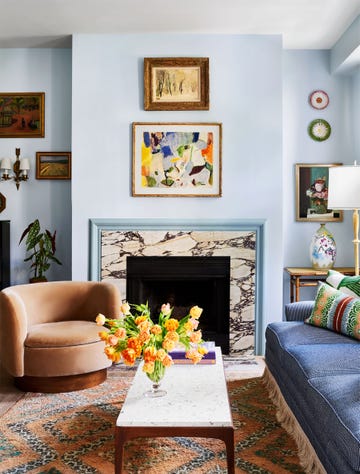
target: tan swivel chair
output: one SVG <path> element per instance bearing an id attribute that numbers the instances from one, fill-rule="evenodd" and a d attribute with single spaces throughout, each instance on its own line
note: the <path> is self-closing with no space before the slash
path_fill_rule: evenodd
<path id="1" fill-rule="evenodd" d="M 100 329 L 95 322 L 96 315 L 100 312 L 109 317 L 118 318 L 120 313 L 121 299 L 119 290 L 112 283 L 62 281 L 12 286 L 2 290 L 0 294 L 0 362 L 8 373 L 15 377 L 14 382 L 19 389 L 27 391 L 55 393 L 76 390 L 91 387 L 103 382 L 107 375 L 107 369 L 111 364 L 104 353 L 104 342 L 100 340 L 98 333 Z"/>

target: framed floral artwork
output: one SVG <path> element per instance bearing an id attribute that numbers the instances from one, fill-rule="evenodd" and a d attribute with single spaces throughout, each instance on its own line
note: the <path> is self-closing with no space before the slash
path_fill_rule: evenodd
<path id="1" fill-rule="evenodd" d="M 0 138 L 36 138 L 45 136 L 45 93 L 41 92 L 37 93 L 0 93 Z"/>
<path id="2" fill-rule="evenodd" d="M 144 58 L 144 106 L 145 110 L 209 110 L 209 58 L 192 58 L 178 57 L 176 58 Z"/>
<path id="3" fill-rule="evenodd" d="M 36 152 L 36 179 L 45 179 L 62 180 L 71 179 L 71 152 Z"/>
<path id="4" fill-rule="evenodd" d="M 317 222 L 324 222 L 337 221 L 339 222 L 343 220 L 343 214 L 341 210 L 329 209 L 327 204 L 328 200 L 328 190 L 329 168 L 335 166 L 341 166 L 341 163 L 335 163 L 331 164 L 296 164 L 296 221 Z"/>
<path id="5" fill-rule="evenodd" d="M 218 123 L 133 123 L 133 163 L 132 192 L 133 196 L 196 197 L 221 197 L 221 153 L 222 125 Z"/>

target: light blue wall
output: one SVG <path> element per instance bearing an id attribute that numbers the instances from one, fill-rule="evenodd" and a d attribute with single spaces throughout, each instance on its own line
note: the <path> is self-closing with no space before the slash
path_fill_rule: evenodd
<path id="1" fill-rule="evenodd" d="M 283 285 L 283 266 L 309 266 L 308 249 L 311 237 L 319 224 L 295 222 L 295 163 L 321 163 L 338 162 L 349 163 L 360 158 L 360 140 L 356 125 L 360 123 L 360 69 L 355 69 L 351 76 L 330 74 L 330 51 L 283 51 L 280 36 L 197 35 L 74 35 L 73 50 L 0 50 L 0 91 L 46 91 L 46 137 L 42 139 L 0 139 L 0 156 L 14 156 L 15 147 L 20 147 L 23 155 L 31 157 L 31 182 L 22 185 L 17 192 L 14 183 L 0 183 L 0 190 L 7 198 L 7 207 L 0 218 L 12 220 L 12 284 L 27 282 L 27 266 L 23 263 L 24 249 L 17 244 L 22 231 L 38 215 L 46 227 L 58 229 L 58 255 L 65 265 L 53 268 L 49 279 L 88 279 L 88 218 L 120 218 L 265 219 L 264 280 L 264 322 L 281 319 L 284 289 L 284 303 L 288 301 L 288 279 Z M 157 122 L 223 122 L 223 198 L 131 198 L 131 125 L 134 121 Z M 210 58 L 210 111 L 144 112 L 143 107 L 143 58 L 150 56 L 206 56 Z M 73 178 L 71 182 L 35 180 L 35 151 L 63 151 L 73 148 Z M 328 224 L 338 243 L 338 265 L 352 265 L 352 238 L 351 215 L 345 214 L 345 222 Z M 326 142 L 316 143 L 307 136 L 307 124 L 315 117 L 324 117 L 332 126 L 332 135 Z M 330 97 L 330 106 L 322 111 L 313 110 L 308 103 L 308 94 L 315 89 L 325 89 Z"/>
<path id="2" fill-rule="evenodd" d="M 282 44 L 280 36 L 184 35 L 75 35 L 73 39 L 73 134 L 72 225 L 73 279 L 86 279 L 88 275 L 88 218 L 143 218 L 242 219 L 266 219 L 265 239 L 264 310 L 265 321 L 281 318 L 282 304 L 282 264 L 283 260 L 282 203 Z M 131 123 L 135 122 L 223 122 L 223 198 L 135 198 L 131 196 Z M 145 112 L 143 108 L 143 57 L 205 56 L 210 58 L 210 111 Z"/>
<path id="3" fill-rule="evenodd" d="M 284 214 L 284 266 L 293 266 L 297 267 L 311 266 L 309 255 L 309 247 L 312 236 L 319 227 L 320 223 L 295 222 L 295 163 L 352 163 L 356 155 L 354 147 L 354 134 L 356 130 L 352 121 L 352 101 L 351 78 L 341 75 L 332 75 L 330 71 L 330 51 L 308 50 L 304 51 L 286 50 L 283 56 L 283 122 L 284 154 L 283 158 L 284 188 L 283 210 Z M 334 235 L 337 246 L 336 266 L 353 266 L 351 213 L 344 212 L 344 223 L 328 223 L 327 227 Z M 307 131 L 308 124 L 315 118 L 323 118 L 330 123 L 332 130 L 330 138 L 323 142 L 316 142 L 309 137 Z M 328 93 L 330 100 L 329 106 L 322 110 L 317 110 L 310 106 L 308 99 L 310 92 L 321 89 Z M 284 286 L 284 303 L 289 302 L 289 279 L 285 275 Z M 314 297 L 315 289 L 301 289 L 302 299 Z"/>
<path id="4" fill-rule="evenodd" d="M 26 254 L 24 245 L 19 247 L 18 243 L 23 230 L 36 218 L 40 219 L 41 224 L 52 231 L 57 229 L 57 254 L 63 265 L 54 265 L 47 273 L 48 279 L 71 279 L 71 189 L 69 181 L 35 180 L 36 151 L 71 151 L 71 50 L 53 49 L 0 49 L 0 92 L 45 92 L 45 138 L 0 138 L 0 159 L 7 156 L 15 160 L 15 148 L 19 147 L 21 151 L 20 157 L 29 157 L 31 169 L 29 182 L 21 184 L 18 191 L 13 181 L 0 182 L 0 192 L 7 198 L 7 207 L 0 215 L 0 220 L 11 220 L 11 284 L 27 283 L 29 278 L 29 265 L 22 262 Z"/>

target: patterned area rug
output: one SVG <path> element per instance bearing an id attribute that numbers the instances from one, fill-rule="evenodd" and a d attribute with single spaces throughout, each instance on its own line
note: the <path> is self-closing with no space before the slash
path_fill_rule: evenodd
<path id="1" fill-rule="evenodd" d="M 0 419 L 0 473 L 5 474 L 35 473 L 40 474 L 70 474 L 89 473 L 114 474 L 114 428 L 116 419 L 129 387 L 134 371 L 121 369 L 111 370 L 107 381 L 99 386 L 86 390 L 61 394 L 27 394 Z M 260 474 L 303 473 L 297 456 L 295 443 L 276 421 L 275 410 L 260 378 L 227 382 L 235 429 L 235 445 L 236 473 L 247 473 Z M 126 445 L 125 472 L 129 474 L 223 474 L 227 473 L 225 445 L 220 441 L 201 438 L 177 438 L 138 439 L 131 441 Z"/>

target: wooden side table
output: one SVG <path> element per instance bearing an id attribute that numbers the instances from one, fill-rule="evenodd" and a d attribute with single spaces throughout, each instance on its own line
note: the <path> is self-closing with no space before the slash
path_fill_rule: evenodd
<path id="1" fill-rule="evenodd" d="M 317 286 L 319 280 L 325 280 L 327 276 L 328 270 L 319 270 L 308 267 L 286 267 L 285 270 L 290 276 L 290 302 L 299 301 L 300 299 L 300 287 L 312 287 Z M 347 275 L 355 275 L 354 268 L 350 267 L 339 267 L 332 269 Z"/>

